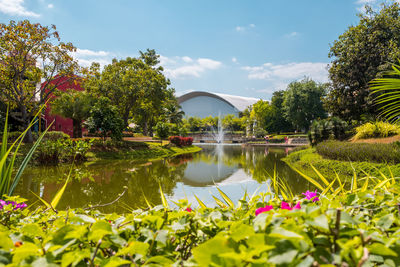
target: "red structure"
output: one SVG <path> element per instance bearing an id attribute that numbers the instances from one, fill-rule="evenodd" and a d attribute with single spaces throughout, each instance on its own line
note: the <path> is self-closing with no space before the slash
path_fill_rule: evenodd
<path id="1" fill-rule="evenodd" d="M 73 136 L 73 123 L 71 119 L 64 118 L 58 115 L 51 114 L 51 104 L 47 104 L 44 117 L 46 124 L 46 129 L 49 124 L 55 121 L 49 131 L 61 131 L 67 134 L 71 137 Z M 61 91 L 65 91 L 69 89 L 80 91 L 84 90 L 79 83 L 73 81 L 67 81 L 71 78 L 64 77 L 55 79 L 50 83 L 56 84 L 60 84 L 56 87 Z M 51 96 L 54 97 L 56 96 Z"/>

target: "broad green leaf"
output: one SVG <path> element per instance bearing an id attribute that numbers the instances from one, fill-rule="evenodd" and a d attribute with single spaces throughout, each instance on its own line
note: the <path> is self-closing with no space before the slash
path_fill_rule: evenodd
<path id="1" fill-rule="evenodd" d="M 370 253 L 383 256 L 390 256 L 397 257 L 398 255 L 396 252 L 391 249 L 380 243 L 373 243 L 372 245 L 368 246 L 367 246 L 370 252 Z"/>
<path id="2" fill-rule="evenodd" d="M 98 222 L 94 223 L 88 236 L 89 240 L 97 242 L 105 236 L 113 233 L 112 232 L 111 224 L 105 221 L 96 221 Z"/>

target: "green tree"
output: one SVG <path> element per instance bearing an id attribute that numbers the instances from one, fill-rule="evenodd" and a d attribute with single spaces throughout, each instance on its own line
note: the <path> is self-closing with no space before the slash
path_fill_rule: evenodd
<path id="1" fill-rule="evenodd" d="M 119 115 L 117 108 L 111 104 L 111 102 L 108 98 L 104 97 L 99 97 L 90 112 L 90 117 L 86 120 L 85 124 L 90 132 L 99 132 L 105 141 L 107 136 L 111 136 L 112 140 L 121 140 L 122 138 L 123 122 Z"/>
<path id="2" fill-rule="evenodd" d="M 283 105 L 284 99 L 284 95 L 285 91 L 275 91 L 271 99 L 271 103 L 270 104 L 272 108 L 270 114 L 270 116 L 266 118 L 266 130 L 269 132 L 278 132 L 276 133 L 284 132 L 288 132 L 293 130 L 293 127 L 289 121 L 285 118 L 284 113 Z"/>
<path id="3" fill-rule="evenodd" d="M 326 117 L 326 113 L 323 106 L 322 98 L 324 97 L 326 85 L 317 83 L 309 78 L 306 78 L 301 81 L 293 82 L 289 84 L 284 96 L 283 106 L 285 118 L 298 130 L 308 130 L 313 120 Z"/>
<path id="4" fill-rule="evenodd" d="M 59 35 L 54 24 L 51 28 L 32 23 L 27 20 L 19 22 L 11 21 L 8 25 L 4 24 L 0 24 L 0 99 L 5 102 L 10 104 L 12 108 L 18 108 L 19 112 L 14 117 L 26 128 L 27 128 L 33 116 L 57 88 L 64 84 L 69 83 L 77 79 L 76 75 L 80 70 L 78 63 L 70 54 L 77 49 L 70 43 L 66 43 L 60 42 Z M 29 129 L 25 138 L 26 142 L 33 142 L 33 138 L 31 129 Z"/>
<path id="5" fill-rule="evenodd" d="M 90 115 L 90 111 L 93 102 L 93 98 L 85 92 L 73 90 L 66 90 L 68 91 L 59 93 L 52 104 L 52 108 L 51 113 L 56 114 L 63 116 L 63 117 L 72 119 L 73 123 L 73 138 L 82 138 L 82 125 L 83 121 L 87 119 Z"/>
<path id="6" fill-rule="evenodd" d="M 332 114 L 348 121 L 353 120 L 359 120 L 363 114 L 372 115 L 376 114 L 376 106 L 372 105 L 372 100 L 369 95 L 368 84 L 372 79 L 376 78 L 378 73 L 390 68 L 390 62 L 395 62 L 400 56 L 400 7 L 398 3 L 393 2 L 392 4 L 383 4 L 379 12 L 373 11 L 371 7 L 366 6 L 367 12 L 359 14 L 360 22 L 355 26 L 350 26 L 333 44 L 330 49 L 329 57 L 333 59 L 329 69 L 329 76 L 331 80 L 331 84 L 329 92 L 325 102 L 327 110 Z"/>
<path id="7" fill-rule="evenodd" d="M 177 102 L 178 101 L 169 101 L 171 102 L 167 103 L 164 109 L 164 114 L 166 118 L 169 123 L 181 124 L 182 122 L 183 117 L 185 113 L 181 110 L 181 108 Z"/>
<path id="8" fill-rule="evenodd" d="M 116 106 L 123 120 L 124 126 L 127 127 L 129 118 L 133 116 L 134 109 L 140 104 L 140 94 L 144 73 L 148 67 L 144 62 L 139 59 L 127 57 L 126 59 L 120 60 L 113 59 L 112 63 L 104 67 L 103 71 L 100 71 L 100 66 L 97 62 L 90 67 L 92 71 L 85 84 L 85 89 L 95 96 L 101 96 L 109 98 L 114 106 Z"/>

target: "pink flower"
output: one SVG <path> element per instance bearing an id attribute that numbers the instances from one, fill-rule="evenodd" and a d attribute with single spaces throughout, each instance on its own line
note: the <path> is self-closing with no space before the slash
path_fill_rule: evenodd
<path id="1" fill-rule="evenodd" d="M 314 191 L 316 192 L 308 191 L 308 189 L 305 193 L 301 193 L 306 196 L 304 197 L 308 200 L 312 200 L 314 202 L 319 201 L 319 199 L 317 195 L 317 190 Z"/>
<path id="2" fill-rule="evenodd" d="M 187 208 L 186 209 L 187 212 L 192 212 L 193 210 L 192 211 L 191 207 L 189 207 Z"/>
<path id="3" fill-rule="evenodd" d="M 261 213 L 266 212 L 272 210 L 273 210 L 273 206 L 271 205 L 265 205 L 267 206 L 256 209 L 255 214 L 256 216 L 260 214 Z"/>
<path id="4" fill-rule="evenodd" d="M 301 209 L 300 202 L 296 202 L 298 203 L 293 207 L 291 207 L 289 203 L 282 201 L 281 205 L 281 209 L 289 210 L 296 209 Z"/>

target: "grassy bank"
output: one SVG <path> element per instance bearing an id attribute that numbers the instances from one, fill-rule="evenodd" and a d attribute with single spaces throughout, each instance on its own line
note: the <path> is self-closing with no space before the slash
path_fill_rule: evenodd
<path id="1" fill-rule="evenodd" d="M 201 148 L 194 146 L 178 147 L 157 143 L 153 143 L 135 142 L 125 141 L 123 145 L 119 146 L 99 148 L 94 147 L 87 155 L 90 161 L 101 159 L 119 159 L 148 160 L 152 160 L 180 155 L 180 154 L 193 153 L 201 151 Z"/>
<path id="2" fill-rule="evenodd" d="M 318 178 L 316 173 L 315 173 L 310 165 L 311 164 L 323 175 L 331 179 L 335 178 L 335 171 L 342 177 L 350 179 L 353 177 L 355 171 L 357 175 L 363 177 L 367 173 L 373 176 L 380 176 L 380 172 L 387 176 L 391 177 L 391 173 L 396 177 L 400 177 L 400 164 L 371 163 L 369 162 L 356 162 L 333 160 L 323 158 L 323 157 L 316 152 L 315 148 L 309 148 L 292 153 L 282 160 L 285 162 L 312 177 Z"/>

